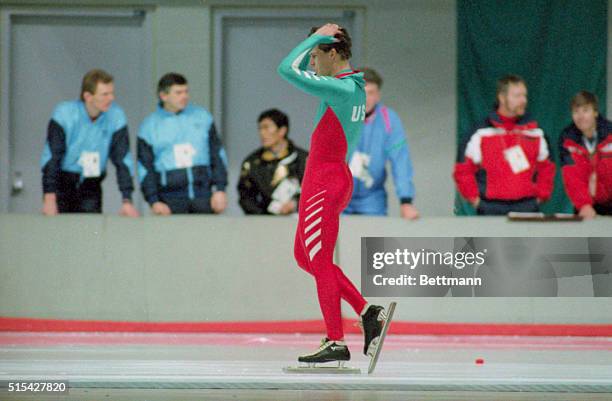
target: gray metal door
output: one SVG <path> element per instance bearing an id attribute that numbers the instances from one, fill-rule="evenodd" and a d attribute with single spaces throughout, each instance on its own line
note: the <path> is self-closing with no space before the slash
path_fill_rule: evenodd
<path id="1" fill-rule="evenodd" d="M 311 27 L 333 21 L 346 27 L 353 38 L 354 56 L 352 63 L 354 67 L 358 67 L 360 35 L 353 27 L 360 25 L 355 21 L 357 13 L 330 10 L 320 14 L 293 12 L 287 14 L 281 11 L 229 13 L 223 18 L 217 17 L 217 30 L 221 39 L 215 45 L 222 48 L 217 54 L 215 79 L 220 81 L 216 86 L 215 101 L 215 116 L 220 123 L 221 133 L 229 161 L 228 215 L 242 215 L 238 201 L 237 184 L 242 160 L 255 149 L 261 146 L 257 130 L 257 117 L 264 109 L 277 108 L 288 114 L 290 121 L 289 138 L 300 147 L 308 149 L 318 102 L 316 98 L 300 91 L 282 79 L 276 71 L 281 60 L 298 44 L 307 37 Z"/>
<path id="2" fill-rule="evenodd" d="M 145 21 L 146 15 L 142 12 L 113 15 L 90 14 L 14 15 L 10 17 L 9 112 L 8 138 L 9 148 L 8 189 L 11 193 L 8 208 L 9 212 L 33 213 L 40 211 L 42 193 L 39 161 L 46 137 L 46 128 L 51 114 L 57 102 L 78 98 L 81 79 L 85 72 L 93 68 L 101 68 L 111 73 L 115 78 L 116 101 L 127 113 L 132 150 L 135 151 L 135 138 L 138 125 L 144 117 L 153 92 L 150 88 L 150 49 Z M 109 162 L 106 179 L 103 185 L 104 213 L 116 213 L 120 207 L 121 197 L 118 189 L 114 166 Z M 136 191 L 136 205 L 142 204 Z"/>

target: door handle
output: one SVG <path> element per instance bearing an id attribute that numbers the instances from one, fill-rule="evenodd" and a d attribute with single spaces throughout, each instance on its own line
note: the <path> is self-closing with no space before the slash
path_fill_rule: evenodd
<path id="1" fill-rule="evenodd" d="M 13 173 L 12 186 L 12 195 L 15 195 L 23 191 L 24 187 L 24 182 L 22 174 L 20 171 L 16 171 Z"/>

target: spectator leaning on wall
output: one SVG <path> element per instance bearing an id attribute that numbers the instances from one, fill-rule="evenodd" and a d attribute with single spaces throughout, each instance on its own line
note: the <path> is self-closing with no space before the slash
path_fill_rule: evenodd
<path id="1" fill-rule="evenodd" d="M 228 206 L 225 191 L 227 183 L 227 163 L 224 149 L 217 135 L 215 125 L 211 114 L 203 108 L 189 103 L 189 90 L 186 78 L 178 73 L 168 73 L 159 79 L 158 88 L 159 104 L 157 110 L 146 118 L 141 125 L 138 136 L 138 151 L 139 175 L 142 191 L 154 214 L 163 215 L 182 213 L 221 213 Z"/>
<path id="2" fill-rule="evenodd" d="M 585 218 L 592 218 L 598 215 L 612 215 L 612 123 L 598 113 L 598 98 L 593 94 L 586 91 L 581 91 L 573 97 L 571 103 L 572 123 L 564 129 L 559 139 L 559 148 L 562 176 L 566 192 L 579 215 Z"/>
<path id="3" fill-rule="evenodd" d="M 497 108 L 480 124 L 464 137 L 458 149 L 457 159 L 453 175 L 459 192 L 481 215 L 498 215 L 510 212 L 536 212 L 540 210 L 539 205 L 550 197 L 553 189 L 555 168 L 544 133 L 538 126 L 537 122 L 526 113 L 527 101 L 527 86 L 523 79 L 515 75 L 509 75 L 497 80 Z"/>
<path id="4" fill-rule="evenodd" d="M 115 102 L 113 77 L 103 70 L 95 69 L 86 73 L 82 80 L 80 99 L 62 102 L 56 107 L 48 124 L 47 138 L 41 160 L 43 192 L 43 214 L 48 215 L 55 215 L 59 213 L 102 213 L 102 190 L 101 183 L 106 175 L 106 166 L 109 157 L 116 168 L 117 182 L 124 201 L 119 214 L 136 218 L 139 214 L 132 204 L 133 183 L 132 179 L 133 163 L 130 151 L 127 121 L 124 111 Z"/>

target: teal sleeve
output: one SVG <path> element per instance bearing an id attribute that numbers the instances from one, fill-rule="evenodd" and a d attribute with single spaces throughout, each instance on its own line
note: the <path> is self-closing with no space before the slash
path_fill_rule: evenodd
<path id="1" fill-rule="evenodd" d="M 318 97 L 332 104 L 345 101 L 353 92 L 350 81 L 343 80 L 327 76 L 319 76 L 307 70 L 310 56 L 310 51 L 319 44 L 329 44 L 334 43 L 334 38 L 331 36 L 311 35 L 290 52 L 288 56 L 283 59 L 278 68 L 278 72 L 285 80 L 307 93 Z"/>

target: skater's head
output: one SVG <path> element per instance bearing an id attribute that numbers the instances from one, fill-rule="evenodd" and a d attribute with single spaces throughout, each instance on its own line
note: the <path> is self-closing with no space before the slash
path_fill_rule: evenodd
<path id="1" fill-rule="evenodd" d="M 348 67 L 348 62 L 352 55 L 351 49 L 352 45 L 352 40 L 346 29 L 335 24 L 327 24 L 320 27 L 312 27 L 310 35 L 316 34 L 324 36 L 333 36 L 337 42 L 328 44 L 320 44 L 311 51 L 310 56 L 310 65 L 317 74 L 323 76 L 331 76 Z"/>
<path id="2" fill-rule="evenodd" d="M 498 80 L 497 84 L 496 103 L 498 113 L 506 117 L 514 118 L 523 116 L 525 114 L 527 105 L 527 86 L 525 80 L 519 76 L 515 75 L 506 75 Z"/>
<path id="3" fill-rule="evenodd" d="M 183 75 L 176 73 L 168 73 L 161 77 L 158 83 L 158 94 L 161 106 L 169 112 L 176 113 L 186 108 L 190 98 L 187 79 Z"/>
<path id="4" fill-rule="evenodd" d="M 85 103 L 87 110 L 91 117 L 95 117 L 101 113 L 109 110 L 115 98 L 114 89 L 113 76 L 101 69 L 95 69 L 87 72 L 82 79 L 81 92 L 80 98 Z"/>
<path id="5" fill-rule="evenodd" d="M 278 109 L 269 109 L 261 113 L 258 119 L 258 128 L 262 146 L 267 149 L 273 149 L 286 142 L 289 131 L 289 120 L 287 115 Z"/>
<path id="6" fill-rule="evenodd" d="M 366 67 L 358 69 L 364 74 L 364 79 L 366 83 L 365 87 L 366 97 L 366 115 L 372 113 L 376 105 L 380 102 L 381 98 L 381 91 L 383 80 L 381 76 L 373 69 Z"/>

